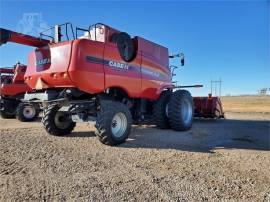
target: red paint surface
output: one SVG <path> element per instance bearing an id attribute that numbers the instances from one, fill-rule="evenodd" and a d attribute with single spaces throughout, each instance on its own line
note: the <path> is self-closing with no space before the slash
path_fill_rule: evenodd
<path id="1" fill-rule="evenodd" d="M 14 68 L 8 68 L 10 69 L 4 68 L 0 68 L 0 73 L 7 73 L 12 74 L 14 73 L 12 81 L 12 83 L 8 84 L 1 84 L 0 92 L 1 96 L 15 96 L 32 90 L 24 81 L 24 75 L 27 67 L 25 65 L 21 65 L 17 64 Z"/>
<path id="2" fill-rule="evenodd" d="M 48 45 L 42 48 L 38 48 L 29 55 L 29 61 L 27 71 L 25 75 L 26 82 L 31 88 L 36 89 L 37 81 L 41 78 L 44 83 L 50 88 L 75 87 L 85 92 L 93 94 L 103 92 L 106 88 L 118 87 L 124 90 L 131 97 L 138 98 L 157 99 L 163 89 L 172 87 L 170 71 L 168 67 L 168 49 L 139 37 L 134 38 L 137 48 L 137 54 L 134 60 L 128 63 L 122 60 L 118 51 L 116 44 L 110 41 L 110 35 L 118 31 L 107 26 L 105 32 L 106 34 L 105 43 L 86 39 L 78 39 L 71 41 L 67 41 L 52 45 Z M 129 70 L 118 69 L 102 63 L 88 62 L 87 56 L 98 58 L 102 60 L 120 62 L 129 66 Z M 47 60 L 51 60 L 49 64 L 36 65 L 37 61 Z"/>

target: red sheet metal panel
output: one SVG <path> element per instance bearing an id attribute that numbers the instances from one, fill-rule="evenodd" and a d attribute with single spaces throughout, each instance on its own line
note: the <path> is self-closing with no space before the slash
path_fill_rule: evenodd
<path id="1" fill-rule="evenodd" d="M 14 96 L 27 92 L 32 91 L 32 90 L 24 81 L 24 76 L 27 67 L 18 63 L 12 68 L 0 68 L 0 73 L 3 74 L 7 73 L 11 75 L 1 75 L 1 80 L 2 80 L 6 79 L 2 77 L 9 77 L 9 82 L 5 82 L 1 83 L 0 92 L 1 96 Z"/>
<path id="2" fill-rule="evenodd" d="M 117 46 L 107 35 L 105 42 L 96 41 L 84 38 L 77 39 L 72 41 L 68 41 L 42 47 L 37 49 L 30 54 L 27 72 L 25 76 L 26 82 L 34 89 L 41 86 L 36 84 L 44 83 L 43 88 L 62 87 L 75 87 L 90 94 L 103 92 L 106 88 L 117 87 L 123 89 L 130 97 L 139 98 L 157 99 L 162 90 L 167 87 L 172 87 L 168 58 L 168 49 L 139 37 L 133 38 L 137 51 L 136 57 L 130 62 L 126 62 L 121 58 Z M 120 31 L 107 27 L 105 33 L 112 35 Z"/>

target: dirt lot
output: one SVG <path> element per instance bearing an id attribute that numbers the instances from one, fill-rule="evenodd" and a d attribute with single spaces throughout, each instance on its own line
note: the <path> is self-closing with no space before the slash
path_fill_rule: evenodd
<path id="1" fill-rule="evenodd" d="M 39 122 L 30 123 L 21 123 L 15 120 L 0 120 L 0 201 L 23 201 L 27 200 L 50 201 L 63 201 L 67 200 L 86 201 L 211 201 L 270 201 L 270 153 L 269 148 L 270 122 L 270 114 L 262 110 L 253 111 L 239 105 L 240 110 L 227 113 L 228 120 L 196 120 L 191 131 L 185 132 L 176 132 L 169 130 L 159 130 L 151 126 L 135 126 L 128 142 L 117 147 L 109 147 L 101 144 L 94 135 L 93 128 L 79 124 L 71 135 L 64 137 L 53 137 L 46 134 Z M 229 111 L 229 106 L 233 100 L 224 100 L 225 108 Z M 255 101 L 258 109 L 262 106 Z M 268 107 L 262 108 L 268 110 Z"/>

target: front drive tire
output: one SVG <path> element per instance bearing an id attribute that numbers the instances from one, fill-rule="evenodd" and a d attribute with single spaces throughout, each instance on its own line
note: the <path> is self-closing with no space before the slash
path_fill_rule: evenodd
<path id="1" fill-rule="evenodd" d="M 15 118 L 16 110 L 17 106 L 18 108 L 19 103 L 20 102 L 14 99 L 4 99 L 0 97 L 1 105 L 0 116 L 4 119 L 6 119 Z"/>
<path id="2" fill-rule="evenodd" d="M 48 134 L 56 136 L 62 136 L 70 134 L 76 125 L 76 123 L 72 121 L 69 112 L 63 111 L 59 111 L 60 107 L 57 105 L 50 105 L 44 110 L 43 114 L 42 121 L 44 127 Z"/>
<path id="3" fill-rule="evenodd" d="M 131 114 L 127 106 L 119 102 L 113 101 L 101 101 L 100 108 L 100 109 L 97 115 L 96 126 L 95 124 L 96 130 L 96 134 L 100 141 L 101 142 L 106 145 L 118 145 L 125 142 L 129 135 L 131 129 L 132 119 Z"/>
<path id="4" fill-rule="evenodd" d="M 14 114 L 12 114 L 4 110 L 1 110 L 0 112 L 0 116 L 4 119 L 10 119 L 15 117 Z"/>
<path id="5" fill-rule="evenodd" d="M 168 108 L 168 113 L 169 117 L 170 125 L 173 130 L 180 131 L 185 131 L 190 129 L 192 125 L 193 121 L 194 108 L 193 105 L 193 99 L 191 95 L 188 91 L 184 90 L 178 90 L 173 93 L 170 100 Z"/>
<path id="6" fill-rule="evenodd" d="M 172 93 L 169 91 L 164 91 L 160 96 L 160 97 L 155 103 L 153 109 L 153 118 L 154 124 L 158 127 L 156 128 L 165 129 L 171 128 L 170 127 L 168 115 L 168 104 L 170 100 L 170 98 Z"/>
<path id="7" fill-rule="evenodd" d="M 24 122 L 32 121 L 36 119 L 37 118 L 39 114 L 39 110 L 34 106 L 30 104 L 22 103 L 20 103 L 17 108 L 16 113 L 16 118 L 21 121 Z"/>

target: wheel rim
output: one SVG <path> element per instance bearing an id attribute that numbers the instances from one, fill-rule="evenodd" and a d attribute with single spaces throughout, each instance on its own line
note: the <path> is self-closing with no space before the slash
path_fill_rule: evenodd
<path id="1" fill-rule="evenodd" d="M 182 117 L 183 121 L 186 125 L 189 124 L 192 118 L 192 106 L 190 102 L 188 100 L 184 99 L 182 104 L 181 107 L 182 107 L 181 112 Z"/>
<path id="2" fill-rule="evenodd" d="M 125 115 L 126 114 L 124 114 L 120 112 L 120 113 L 115 114 L 115 115 L 112 120 L 111 125 L 111 129 L 112 133 L 114 136 L 119 138 L 119 137 L 123 136 L 123 135 L 125 132 L 127 128 L 127 119 Z"/>
<path id="3" fill-rule="evenodd" d="M 34 107 L 32 106 L 25 106 L 23 109 L 23 115 L 26 119 L 30 119 L 34 117 L 36 113 L 36 111 Z"/>
<path id="4" fill-rule="evenodd" d="M 69 115 L 70 114 L 60 111 L 58 111 L 55 116 L 55 117 L 54 121 L 56 126 L 61 129 L 65 129 L 68 128 L 71 122 Z"/>

